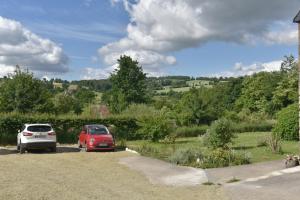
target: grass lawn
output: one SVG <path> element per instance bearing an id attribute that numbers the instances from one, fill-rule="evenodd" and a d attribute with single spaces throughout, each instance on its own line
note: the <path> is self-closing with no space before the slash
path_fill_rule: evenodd
<path id="1" fill-rule="evenodd" d="M 260 147 L 257 147 L 258 141 L 262 140 L 270 135 L 270 132 L 252 132 L 248 133 L 242 133 L 238 134 L 234 141 L 232 148 L 237 151 L 250 153 L 251 157 L 251 163 L 281 159 L 285 158 L 285 154 L 294 154 L 299 153 L 299 143 L 295 141 L 283 141 L 282 146 L 283 154 L 275 154 L 270 151 L 268 147 L 264 146 Z M 144 155 L 148 156 L 153 157 L 165 160 L 167 160 L 170 155 L 178 148 L 190 147 L 192 146 L 199 147 L 205 151 L 209 150 L 204 146 L 202 141 L 202 137 L 194 137 L 192 138 L 181 138 L 177 139 L 175 144 L 154 143 L 146 141 L 128 141 L 127 144 L 128 148 L 136 149 L 146 144 L 149 148 L 150 147 L 157 150 L 153 153 Z"/>

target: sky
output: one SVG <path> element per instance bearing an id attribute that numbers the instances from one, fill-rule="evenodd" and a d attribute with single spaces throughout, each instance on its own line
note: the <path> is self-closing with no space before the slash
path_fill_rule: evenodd
<path id="1" fill-rule="evenodd" d="M 1 0 L 0 5 L 0 78 L 14 71 L 16 65 L 20 65 L 24 69 L 28 69 L 40 78 L 59 78 L 67 80 L 96 79 L 105 79 L 117 68 L 117 59 L 122 55 L 127 55 L 138 61 L 149 76 L 184 75 L 196 77 L 203 76 L 237 76 L 248 75 L 261 71 L 275 71 L 280 69 L 281 60 L 287 55 L 297 55 L 297 25 L 292 23 L 292 19 L 300 9 L 300 0 L 171 0 L 5 0 Z"/>

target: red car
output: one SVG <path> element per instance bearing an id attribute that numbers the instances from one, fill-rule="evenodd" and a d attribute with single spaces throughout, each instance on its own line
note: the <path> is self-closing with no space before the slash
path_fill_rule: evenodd
<path id="1" fill-rule="evenodd" d="M 113 136 L 109 132 L 108 128 L 103 125 L 99 125 L 93 124 L 95 125 L 85 125 L 80 133 L 78 142 L 79 148 L 80 148 L 84 147 L 85 151 L 100 150 L 114 151 L 115 149 L 115 144 Z"/>

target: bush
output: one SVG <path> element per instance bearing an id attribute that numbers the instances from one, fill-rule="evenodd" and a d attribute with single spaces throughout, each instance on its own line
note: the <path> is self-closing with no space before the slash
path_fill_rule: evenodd
<path id="1" fill-rule="evenodd" d="M 167 116 L 163 111 L 160 111 L 153 115 L 141 118 L 138 122 L 139 127 L 138 133 L 145 139 L 147 139 L 153 141 L 153 142 L 157 142 L 161 139 L 163 139 L 172 132 L 172 129 L 174 125 L 172 123 Z"/>
<path id="2" fill-rule="evenodd" d="M 205 168 L 209 168 L 224 167 L 236 165 L 249 164 L 251 161 L 251 156 L 247 153 L 241 153 L 228 149 L 227 150 L 219 148 L 212 151 L 203 152 L 202 153 L 200 149 L 191 147 L 189 148 L 178 149 L 167 159 L 171 162 L 175 164 L 192 166 L 196 167 Z"/>
<path id="3" fill-rule="evenodd" d="M 230 121 L 226 119 L 220 119 L 212 123 L 206 134 L 205 140 L 205 144 L 206 144 L 213 148 L 227 148 L 229 143 L 231 143 L 235 135 L 234 134 L 232 130 L 232 126 L 231 121 Z"/>
<path id="4" fill-rule="evenodd" d="M 273 132 L 280 136 L 282 139 L 287 140 L 299 140 L 299 111 L 298 106 L 300 106 L 296 103 L 295 103 L 283 109 L 277 113 L 277 122 L 273 130 Z"/>
<path id="5" fill-rule="evenodd" d="M 174 133 L 177 137 L 196 137 L 200 135 L 200 136 L 204 135 L 209 127 L 207 125 L 203 125 L 201 126 L 189 126 L 191 127 L 186 126 L 177 128 Z"/>
<path id="6" fill-rule="evenodd" d="M 68 115 L 66 116 L 45 115 L 39 114 L 32 115 L 26 114 L 26 115 L 15 113 L 11 113 L 7 114 L 0 114 L 0 144 L 4 145 L 9 144 L 16 144 L 16 139 L 18 130 L 21 129 L 23 124 L 28 123 L 51 123 L 57 134 L 57 139 L 59 143 L 77 143 L 79 133 L 83 125 L 88 124 L 102 124 L 107 126 L 112 125 L 117 128 L 112 132 L 116 139 L 135 139 L 136 136 L 137 126 L 135 119 L 129 118 L 109 118 L 103 119 L 97 118 L 81 117 Z"/>
<path id="7" fill-rule="evenodd" d="M 251 160 L 251 156 L 247 153 L 239 153 L 235 151 L 231 150 L 226 150 L 218 148 L 210 152 L 206 155 L 204 156 L 203 160 L 200 161 L 200 166 L 203 168 L 208 168 L 225 167 L 235 165 L 249 164 Z"/>
<path id="8" fill-rule="evenodd" d="M 200 149 L 190 148 L 186 148 L 182 149 L 178 149 L 167 159 L 172 163 L 182 165 L 196 165 L 198 158 L 200 161 L 200 157 L 202 159 L 203 156 L 199 150 Z"/>
<path id="9" fill-rule="evenodd" d="M 280 136 L 278 134 L 274 133 L 272 133 L 271 136 L 270 135 L 267 141 L 267 143 L 270 149 L 273 153 L 282 153 L 281 140 Z"/>

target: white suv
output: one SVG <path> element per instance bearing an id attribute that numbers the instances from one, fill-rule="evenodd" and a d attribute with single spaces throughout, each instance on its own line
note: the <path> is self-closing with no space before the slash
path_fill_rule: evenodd
<path id="1" fill-rule="evenodd" d="M 17 149 L 18 149 L 20 153 L 25 153 L 26 150 L 31 149 L 50 149 L 52 152 L 56 152 L 56 134 L 50 124 L 25 124 L 20 132 L 20 130 L 19 130 L 17 138 Z"/>

